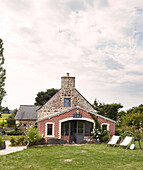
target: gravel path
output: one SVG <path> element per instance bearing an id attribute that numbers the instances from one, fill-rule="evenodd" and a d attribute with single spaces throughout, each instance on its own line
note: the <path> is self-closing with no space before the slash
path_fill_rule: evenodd
<path id="1" fill-rule="evenodd" d="M 0 155 L 4 155 L 9 154 L 14 152 L 21 151 L 27 148 L 27 146 L 12 146 L 11 148 L 10 143 L 10 141 L 6 141 L 6 149 L 0 150 Z"/>

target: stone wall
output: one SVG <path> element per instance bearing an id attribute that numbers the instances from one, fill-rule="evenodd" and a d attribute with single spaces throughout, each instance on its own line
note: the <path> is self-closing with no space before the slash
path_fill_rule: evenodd
<path id="1" fill-rule="evenodd" d="M 69 107 L 64 107 L 64 98 L 71 98 L 71 107 L 79 106 L 87 110 L 94 112 L 97 112 L 93 108 L 88 102 L 75 88 L 75 77 L 62 77 L 61 80 L 61 87 L 60 91 L 55 94 L 44 106 L 43 105 L 39 111 L 38 109 L 37 116 L 38 120 L 47 116 L 50 115 L 63 111 L 69 109 Z"/>
<path id="2" fill-rule="evenodd" d="M 56 94 L 39 110 L 38 110 L 37 114 L 38 120 L 49 115 L 50 115 L 66 110 L 70 108 L 68 107 L 64 107 L 64 98 L 71 98 L 71 107 L 79 106 L 87 110 L 91 111 L 96 112 L 93 108 L 84 98 L 76 89 L 66 89 L 64 88 L 62 89 Z"/>
<path id="3" fill-rule="evenodd" d="M 17 120 L 16 123 L 17 124 L 21 123 L 20 130 L 24 132 L 25 132 L 27 127 L 31 126 L 35 126 L 36 120 Z M 23 125 L 26 124 L 26 127 Z"/>

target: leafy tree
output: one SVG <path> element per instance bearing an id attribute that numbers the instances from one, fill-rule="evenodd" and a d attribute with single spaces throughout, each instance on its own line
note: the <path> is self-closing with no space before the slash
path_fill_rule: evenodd
<path id="1" fill-rule="evenodd" d="M 2 39 L 0 39 L 0 111 L 2 109 L 2 105 L 1 107 L 2 101 L 3 99 L 6 94 L 6 92 L 4 88 L 5 84 L 6 75 L 6 71 L 3 67 L 4 61 L 3 50 L 4 52 L 3 43 Z"/>
<path id="2" fill-rule="evenodd" d="M 135 126 L 137 130 L 138 129 L 140 129 L 138 128 L 143 127 L 143 113 L 137 112 L 138 113 L 133 113 L 133 112 L 129 114 L 127 114 L 124 116 L 123 117 L 123 124 L 129 126 Z"/>
<path id="3" fill-rule="evenodd" d="M 36 102 L 35 105 L 44 105 L 53 95 L 57 93 L 58 89 L 50 88 L 52 89 L 48 89 L 44 92 L 45 91 L 38 92 L 37 97 L 35 99 Z"/>
<path id="4" fill-rule="evenodd" d="M 130 126 L 134 126 L 136 129 L 143 128 L 143 106 L 142 104 L 136 107 L 132 107 L 131 109 L 127 110 L 126 114 L 123 116 L 122 117 L 124 126 L 125 125 Z"/>
<path id="5" fill-rule="evenodd" d="M 96 98 L 93 105 L 94 107 L 98 112 L 98 114 L 99 114 L 114 120 L 116 121 L 118 116 L 118 113 L 119 109 L 123 107 L 120 103 L 105 104 L 105 103 L 98 102 Z"/>
<path id="6" fill-rule="evenodd" d="M 3 107 L 2 109 L 2 113 L 8 113 L 9 115 L 10 111 L 8 107 Z"/>
<path id="7" fill-rule="evenodd" d="M 127 114 L 141 112 L 139 113 L 143 113 L 143 104 L 140 104 L 140 105 L 136 107 L 132 107 L 131 109 L 127 110 Z"/>
<path id="8" fill-rule="evenodd" d="M 7 123 L 9 126 L 14 125 L 15 125 L 15 117 L 18 110 L 16 109 L 15 109 L 12 114 L 8 117 L 7 122 Z"/>

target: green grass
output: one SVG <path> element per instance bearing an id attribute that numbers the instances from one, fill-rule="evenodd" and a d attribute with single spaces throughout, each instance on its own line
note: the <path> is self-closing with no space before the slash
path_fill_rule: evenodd
<path id="1" fill-rule="evenodd" d="M 6 119 L 12 114 L 2 114 L 2 118 Z"/>
<path id="2" fill-rule="evenodd" d="M 29 149 L 3 156 L 0 156 L 0 169 L 35 169 L 41 169 L 39 170 L 50 169 L 58 170 L 71 169 L 77 170 L 81 169 L 86 170 L 103 169 L 130 169 L 128 170 L 135 169 L 143 169 L 143 151 L 141 150 L 127 150 L 122 148 L 114 147 L 105 147 L 107 146 L 102 144 L 100 145 L 93 145 L 67 146 L 57 145 L 38 147 L 29 148 Z"/>
<path id="3" fill-rule="evenodd" d="M 7 124 L 7 118 L 11 115 L 9 114 L 2 114 L 2 118 L 0 118 L 0 126 L 2 123 Z"/>

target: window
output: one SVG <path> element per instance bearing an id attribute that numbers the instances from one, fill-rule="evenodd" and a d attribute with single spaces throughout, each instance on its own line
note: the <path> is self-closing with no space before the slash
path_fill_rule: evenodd
<path id="1" fill-rule="evenodd" d="M 71 98 L 64 98 L 64 107 L 71 107 Z"/>
<path id="2" fill-rule="evenodd" d="M 27 124 L 25 123 L 24 122 L 23 127 L 27 127 Z"/>
<path id="3" fill-rule="evenodd" d="M 69 122 L 65 122 L 61 124 L 61 135 L 64 136 L 69 136 Z"/>
<path id="4" fill-rule="evenodd" d="M 103 130 L 108 130 L 109 132 L 109 126 L 111 126 L 107 123 L 102 123 L 101 126 Z"/>
<path id="5" fill-rule="evenodd" d="M 107 130 L 107 125 L 102 125 L 102 130 Z"/>
<path id="6" fill-rule="evenodd" d="M 46 123 L 46 133 L 45 131 L 46 135 L 46 136 L 53 137 L 54 137 L 54 124 L 52 123 Z"/>
<path id="7" fill-rule="evenodd" d="M 47 135 L 52 135 L 52 128 L 53 124 L 47 124 Z"/>
<path id="8" fill-rule="evenodd" d="M 89 122 L 86 121 L 85 124 L 85 136 L 92 136 L 91 132 L 93 131 L 93 123 Z"/>

